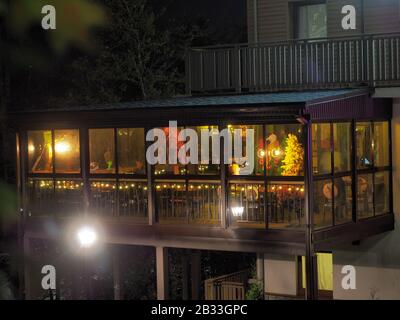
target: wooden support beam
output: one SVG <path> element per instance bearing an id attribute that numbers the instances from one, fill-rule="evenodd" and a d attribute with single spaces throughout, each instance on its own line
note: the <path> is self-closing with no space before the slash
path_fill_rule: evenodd
<path id="1" fill-rule="evenodd" d="M 164 247 L 156 247 L 156 261 L 157 283 L 157 300 L 165 300 L 169 298 L 169 290 L 168 267 L 168 249 Z"/>
<path id="2" fill-rule="evenodd" d="M 199 300 L 200 298 L 201 286 L 201 251 L 197 250 L 191 252 L 191 274 L 192 300 Z"/>
<path id="3" fill-rule="evenodd" d="M 112 252 L 113 256 L 113 272 L 114 292 L 114 300 L 122 300 L 123 298 L 123 282 L 121 278 L 121 261 L 120 257 L 121 253 L 119 247 L 114 247 Z"/>

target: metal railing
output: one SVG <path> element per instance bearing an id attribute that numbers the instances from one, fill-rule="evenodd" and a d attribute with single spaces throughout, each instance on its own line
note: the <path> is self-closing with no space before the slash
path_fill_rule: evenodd
<path id="1" fill-rule="evenodd" d="M 205 300 L 245 300 L 245 294 L 248 281 L 248 270 L 244 270 L 238 272 L 210 279 L 205 280 Z"/>
<path id="2" fill-rule="evenodd" d="M 335 38 L 298 40 L 292 40 L 274 43 L 247 45 L 219 46 L 200 48 L 191 48 L 186 55 L 186 77 L 187 93 L 222 91 L 234 92 L 249 91 L 268 91 L 306 89 L 326 89 L 359 86 L 395 86 L 400 85 L 400 34 L 380 34 Z"/>

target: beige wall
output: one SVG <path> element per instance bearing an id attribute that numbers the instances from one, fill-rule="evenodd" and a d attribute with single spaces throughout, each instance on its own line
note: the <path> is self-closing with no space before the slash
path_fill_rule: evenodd
<path id="1" fill-rule="evenodd" d="M 292 38 L 292 15 L 290 11 L 291 4 L 302 0 L 247 0 L 248 13 L 247 17 L 248 23 L 248 36 L 249 42 L 254 42 L 254 32 L 255 28 L 254 23 L 254 1 L 257 1 L 258 38 L 259 42 L 269 42 L 280 41 Z M 332 37 L 337 36 L 345 36 L 357 34 L 361 32 L 361 11 L 360 6 L 361 0 L 327 0 L 327 9 L 328 13 L 327 22 L 327 28 L 328 36 Z M 399 0 L 364 0 L 365 33 L 400 32 L 400 4 Z M 341 10 L 344 5 L 354 5 L 357 10 L 357 30 L 342 30 L 341 25 L 341 21 L 342 17 Z"/>
<path id="2" fill-rule="evenodd" d="M 264 254 L 264 270 L 265 274 L 264 279 L 264 284 L 265 292 L 272 295 L 282 295 L 295 296 L 297 293 L 297 264 L 295 256 L 273 255 L 268 254 Z"/>
<path id="3" fill-rule="evenodd" d="M 400 299 L 400 197 L 395 195 L 400 195 L 400 99 L 394 99 L 392 127 L 393 176 L 394 211 L 395 213 L 395 230 L 385 234 L 373 237 L 361 242 L 360 246 L 350 246 L 333 251 L 334 275 L 334 299 Z M 344 290 L 341 286 L 341 282 L 343 275 L 341 273 L 342 265 L 354 265 L 356 272 L 356 290 Z"/>

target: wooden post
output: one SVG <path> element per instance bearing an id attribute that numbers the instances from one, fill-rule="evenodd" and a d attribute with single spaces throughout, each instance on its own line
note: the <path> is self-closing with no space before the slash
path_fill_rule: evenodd
<path id="1" fill-rule="evenodd" d="M 185 254 L 182 255 L 182 299 L 184 300 L 188 300 L 189 298 L 189 262 L 188 257 L 186 251 Z"/>
<path id="2" fill-rule="evenodd" d="M 200 298 L 201 286 L 201 251 L 195 250 L 197 251 L 192 251 L 191 256 L 191 274 L 192 294 L 192 300 L 199 300 Z"/>
<path id="3" fill-rule="evenodd" d="M 313 212 L 313 177 L 312 154 L 312 130 L 311 121 L 307 118 L 305 128 L 305 146 L 304 150 L 305 152 L 304 156 L 305 160 L 305 206 L 306 228 L 306 253 L 305 257 L 306 263 L 306 300 L 316 300 L 318 296 L 317 261 L 317 258 L 314 251 L 313 236 L 314 225 Z"/>
<path id="4" fill-rule="evenodd" d="M 24 239 L 23 243 L 24 247 L 24 286 L 25 300 L 29 300 L 32 299 L 31 295 L 30 276 L 31 276 L 30 263 L 31 258 L 30 251 L 30 240 L 29 238 L 25 236 Z"/>
<path id="5" fill-rule="evenodd" d="M 114 300 L 122 300 L 123 298 L 123 283 L 121 280 L 121 273 L 120 256 L 121 252 L 119 247 L 114 247 L 113 250 L 113 272 L 114 292 Z"/>
<path id="6" fill-rule="evenodd" d="M 168 266 L 168 249 L 163 247 L 156 247 L 156 261 L 157 283 L 157 299 L 160 300 L 164 300 L 168 299 L 169 295 Z"/>
<path id="7" fill-rule="evenodd" d="M 264 254 L 262 253 L 257 253 L 256 268 L 257 281 L 258 281 L 264 293 L 264 271 Z"/>

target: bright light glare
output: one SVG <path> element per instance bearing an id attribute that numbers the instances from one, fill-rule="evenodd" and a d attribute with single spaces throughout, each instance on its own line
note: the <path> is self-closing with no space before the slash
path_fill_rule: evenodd
<path id="1" fill-rule="evenodd" d="M 83 227 L 77 231 L 77 238 L 82 248 L 88 248 L 94 245 L 97 240 L 97 235 L 95 231 L 95 230 L 90 227 Z"/>
<path id="2" fill-rule="evenodd" d="M 241 217 L 242 216 L 244 211 L 244 207 L 233 207 L 231 208 L 233 216 L 237 217 Z"/>
<path id="3" fill-rule="evenodd" d="M 65 153 L 70 151 L 71 149 L 71 147 L 69 143 L 64 141 L 59 142 L 55 143 L 55 149 L 57 153 Z"/>

